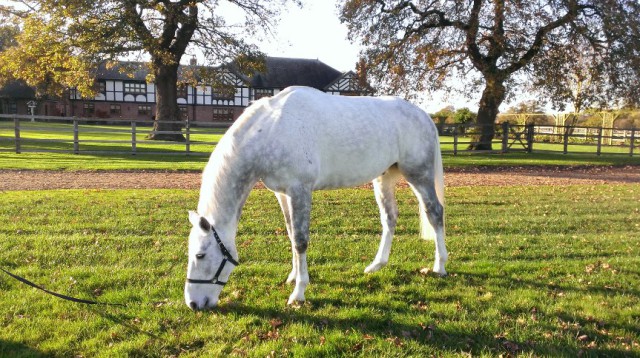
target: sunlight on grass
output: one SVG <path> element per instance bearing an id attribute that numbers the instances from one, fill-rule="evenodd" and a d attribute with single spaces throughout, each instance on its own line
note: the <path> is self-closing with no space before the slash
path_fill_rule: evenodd
<path id="1" fill-rule="evenodd" d="M 379 217 L 372 192 L 363 188 L 315 193 L 309 254 L 311 281 L 307 294 L 308 302 L 296 309 L 284 306 L 292 287 L 284 283 L 291 265 L 290 246 L 276 200 L 269 191 L 253 190 L 243 213 L 237 239 L 241 263 L 222 292 L 220 308 L 205 312 L 192 313 L 182 301 L 188 230 L 187 210 L 195 208 L 198 192 L 191 190 L 78 190 L 3 192 L 0 207 L 1 266 L 61 293 L 108 302 L 125 302 L 127 307 L 89 307 L 58 300 L 3 276 L 0 280 L 0 356 L 266 356 L 272 354 L 302 356 L 447 356 L 470 355 L 579 356 L 632 356 L 640 354 L 640 279 L 637 269 L 640 265 L 640 184 L 549 187 L 497 187 L 451 188 L 447 190 L 447 225 L 450 275 L 443 279 L 419 272 L 433 263 L 433 243 L 418 239 L 417 203 L 408 188 L 398 191 L 401 212 L 389 266 L 372 275 L 361 273 L 376 253 L 380 228 Z"/>

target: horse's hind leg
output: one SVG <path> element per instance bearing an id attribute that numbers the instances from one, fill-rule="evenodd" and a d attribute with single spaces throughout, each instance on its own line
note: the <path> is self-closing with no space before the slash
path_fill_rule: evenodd
<path id="1" fill-rule="evenodd" d="M 445 264 L 448 258 L 448 255 L 445 243 L 444 212 L 444 207 L 438 198 L 433 175 L 426 174 L 414 176 L 414 175 L 403 173 L 411 186 L 420 203 L 420 210 L 426 212 L 427 223 L 422 222 L 421 225 L 430 225 L 435 233 L 435 259 L 433 271 L 440 275 L 446 275 Z"/>
<path id="2" fill-rule="evenodd" d="M 390 168 L 387 172 L 373 181 L 374 192 L 380 211 L 381 222 L 383 229 L 381 239 L 376 257 L 370 265 L 365 269 L 365 273 L 369 273 L 376 272 L 387 264 L 389 257 L 391 248 L 392 240 L 394 234 L 398 216 L 398 208 L 395 196 L 395 186 L 399 178 L 399 174 L 396 168 Z"/>
<path id="3" fill-rule="evenodd" d="M 296 270 L 297 254 L 294 245 L 293 246 L 294 240 L 292 225 L 292 217 L 289 208 L 289 202 L 288 198 L 284 193 L 275 193 L 279 203 L 285 219 L 285 223 L 288 235 L 292 243 L 292 270 L 288 276 L 286 283 L 290 283 L 294 282 L 296 275 Z"/>

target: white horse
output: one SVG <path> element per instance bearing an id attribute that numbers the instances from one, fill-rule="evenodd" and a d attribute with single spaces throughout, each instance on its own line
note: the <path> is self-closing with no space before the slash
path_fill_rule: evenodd
<path id="1" fill-rule="evenodd" d="M 420 203 L 422 238 L 435 238 L 435 260 L 433 272 L 445 276 L 445 264 L 448 256 L 444 239 L 444 188 L 442 162 L 436 126 L 425 112 L 403 100 L 393 97 L 354 97 L 332 96 L 311 88 L 291 87 L 270 98 L 260 99 L 246 109 L 219 142 L 203 172 L 200 196 L 197 212 L 188 212 L 193 227 L 189 239 L 189 256 L 185 294 L 185 303 L 194 310 L 217 306 L 220 291 L 239 262 L 235 239 L 242 208 L 251 190 L 259 180 L 276 195 L 283 212 L 292 247 L 292 269 L 286 283 L 296 282 L 287 304 L 305 301 L 305 290 L 309 282 L 306 255 L 308 245 L 312 191 L 356 186 L 372 180 L 380 211 L 383 230 L 377 256 L 364 272 L 375 272 L 387 264 L 398 214 L 394 185 L 402 175 L 409 183 Z"/>

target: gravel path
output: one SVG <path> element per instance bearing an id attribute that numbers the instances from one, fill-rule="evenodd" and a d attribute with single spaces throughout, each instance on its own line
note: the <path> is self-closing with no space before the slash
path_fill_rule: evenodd
<path id="1" fill-rule="evenodd" d="M 133 171 L 43 171 L 19 170 L 2 170 L 0 174 L 0 191 L 17 190 L 80 189 L 128 189 L 161 188 L 199 189 L 201 172 Z M 494 186 L 517 185 L 559 185 L 621 183 L 640 183 L 640 166 L 629 166 L 625 167 L 533 167 L 481 168 L 445 169 L 445 181 L 447 186 Z"/>

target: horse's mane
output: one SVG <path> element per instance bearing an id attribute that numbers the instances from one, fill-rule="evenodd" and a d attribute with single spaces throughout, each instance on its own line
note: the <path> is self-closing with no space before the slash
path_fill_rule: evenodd
<path id="1" fill-rule="evenodd" d="M 216 146 L 207 165 L 203 171 L 198 213 L 212 220 L 222 217 L 227 218 L 231 215 L 235 215 L 236 208 L 230 208 L 236 204 L 246 189 L 247 182 L 251 178 L 246 178 L 247 169 L 240 166 L 248 162 L 239 159 L 239 155 L 237 139 L 241 138 L 244 131 L 248 128 L 251 121 L 259 117 L 259 111 L 267 112 L 269 107 L 269 98 L 262 98 L 247 108 Z M 226 211 L 233 210 L 233 212 L 221 212 Z"/>

